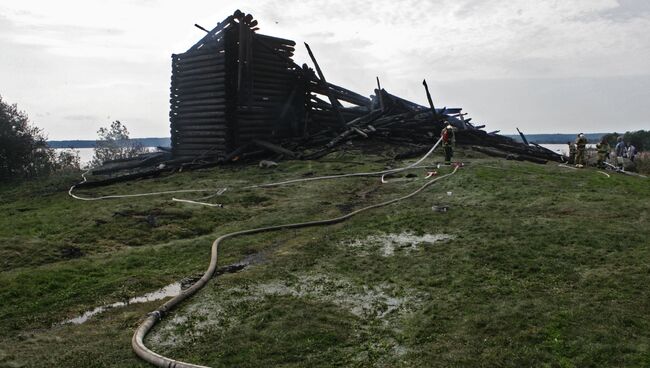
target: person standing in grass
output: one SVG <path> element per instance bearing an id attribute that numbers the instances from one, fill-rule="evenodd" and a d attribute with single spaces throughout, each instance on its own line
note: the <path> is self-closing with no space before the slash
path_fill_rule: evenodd
<path id="1" fill-rule="evenodd" d="M 618 157 L 625 157 L 626 153 L 626 146 L 624 140 L 623 142 L 623 137 L 620 137 L 620 135 L 617 139 L 617 143 L 615 147 L 616 155 Z"/>
<path id="2" fill-rule="evenodd" d="M 615 147 L 616 158 L 617 164 L 620 168 L 624 168 L 624 161 L 623 159 L 626 155 L 627 151 L 625 143 L 623 140 L 623 137 L 619 136 L 617 139 L 617 143 Z"/>
<path id="3" fill-rule="evenodd" d="M 627 151 L 627 155 L 629 159 L 633 162 L 634 162 L 634 159 L 637 152 L 636 151 L 636 147 L 632 144 L 630 144 Z"/>
<path id="4" fill-rule="evenodd" d="M 445 154 L 445 165 L 451 165 L 451 160 L 453 156 L 453 146 L 455 143 L 455 135 L 453 127 L 451 125 L 447 125 L 446 127 L 442 129 L 441 134 L 442 142 Z"/>
<path id="5" fill-rule="evenodd" d="M 575 142 L 577 150 L 576 159 L 576 167 L 584 167 L 586 164 L 586 159 L 585 155 L 587 140 L 582 132 L 577 137 Z"/>
<path id="6" fill-rule="evenodd" d="M 610 149 L 610 147 L 605 137 L 603 137 L 600 142 L 596 146 L 597 151 L 598 155 L 597 167 L 602 168 L 604 168 L 604 164 L 608 153 L 609 153 Z"/>
<path id="7" fill-rule="evenodd" d="M 571 164 L 575 164 L 576 152 L 576 147 L 575 143 L 570 141 L 571 142 L 567 142 L 567 143 L 569 147 L 569 159 L 568 163 Z"/>

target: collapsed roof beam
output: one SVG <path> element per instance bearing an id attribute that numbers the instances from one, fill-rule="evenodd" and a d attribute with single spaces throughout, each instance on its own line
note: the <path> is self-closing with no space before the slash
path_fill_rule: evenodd
<path id="1" fill-rule="evenodd" d="M 425 89 L 427 98 L 433 117 L 436 122 L 440 120 L 438 116 L 437 112 L 433 103 L 431 95 L 427 85 L 426 80 L 423 80 L 423 85 Z"/>
<path id="2" fill-rule="evenodd" d="M 198 50 L 201 46 L 208 42 L 217 34 L 223 30 L 228 26 L 232 24 L 234 17 L 232 15 L 228 17 L 222 22 L 217 24 L 217 26 L 206 34 L 203 38 L 187 50 L 187 52 L 192 51 Z"/>
<path id="3" fill-rule="evenodd" d="M 343 117 L 340 111 L 339 107 L 342 106 L 339 101 L 335 98 L 328 88 L 327 92 L 327 96 L 331 103 L 334 109 L 336 115 L 341 125 L 341 126 L 345 126 L 346 122 Z M 305 42 L 305 46 L 312 61 L 313 62 L 321 82 L 327 86 L 327 82 L 308 44 Z"/>

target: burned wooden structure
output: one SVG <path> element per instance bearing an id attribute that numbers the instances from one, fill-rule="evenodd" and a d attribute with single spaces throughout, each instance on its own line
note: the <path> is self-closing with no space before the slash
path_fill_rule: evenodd
<path id="1" fill-rule="evenodd" d="M 175 160 L 225 161 L 266 152 L 294 158 L 301 157 L 314 158 L 333 150 L 339 144 L 353 139 L 374 137 L 396 142 L 431 143 L 445 125 L 450 124 L 456 128 L 459 144 L 488 145 L 501 150 L 513 150 L 545 160 L 559 160 L 560 156 L 537 147 L 520 144 L 509 138 L 484 132 L 481 126 L 475 126 L 460 108 L 448 108 L 436 109 L 427 90 L 429 106 L 423 106 L 393 95 L 378 87 L 369 98 L 328 82 L 308 45 L 305 45 L 314 65 L 314 70 L 306 65 L 299 66 L 293 60 L 295 41 L 259 34 L 257 24 L 251 15 L 237 10 L 204 36 L 184 53 L 172 55 L 172 73 L 170 97 L 170 118 L 172 153 Z M 315 152 L 304 154 L 300 152 L 315 147 L 321 147 Z"/>
<path id="2" fill-rule="evenodd" d="M 172 55 L 172 72 L 170 98 L 170 118 L 172 152 L 175 158 L 185 157 L 222 159 L 229 152 L 258 138 L 300 136 L 300 126 L 288 118 L 303 114 L 304 98 L 304 83 L 300 80 L 301 76 L 291 58 L 295 45 L 293 41 L 262 35 L 255 32 L 257 23 L 252 16 L 237 11 L 218 25 L 184 53 Z"/>
<path id="3" fill-rule="evenodd" d="M 429 106 L 424 106 L 393 95 L 379 86 L 369 98 L 327 81 L 310 47 L 305 44 L 314 68 L 296 64 L 293 59 L 296 42 L 286 39 L 259 34 L 258 21 L 238 10 L 210 31 L 202 29 L 207 33 L 185 52 L 172 55 L 170 102 L 171 153 L 160 153 L 134 159 L 128 162 L 113 162 L 95 170 L 99 174 L 109 174 L 127 170 L 148 168 L 143 175 L 154 175 L 160 172 L 181 167 L 192 168 L 203 167 L 252 158 L 291 158 L 314 159 L 321 157 L 355 140 L 366 140 L 380 145 L 388 143 L 412 147 L 411 152 L 426 151 L 436 140 L 445 125 L 455 126 L 457 142 L 487 154 L 514 159 L 524 159 L 535 162 L 562 161 L 564 157 L 534 144 L 528 145 L 483 129 L 484 125 L 475 124 L 460 108 L 436 108 L 424 81 Z M 403 152 L 396 157 L 407 157 Z"/>

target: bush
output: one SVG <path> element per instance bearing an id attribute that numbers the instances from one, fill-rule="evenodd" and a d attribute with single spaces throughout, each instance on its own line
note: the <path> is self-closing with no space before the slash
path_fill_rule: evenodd
<path id="1" fill-rule="evenodd" d="M 26 113 L 19 111 L 16 104 L 11 105 L 4 102 L 0 95 L 0 180 L 21 177 L 30 177 L 50 173 L 53 169 L 52 164 L 54 152 L 47 145 L 46 139 L 41 130 L 29 124 L 29 119 Z"/>
<path id="2" fill-rule="evenodd" d="M 4 102 L 0 95 L 0 181 L 18 178 L 29 178 L 46 175 L 58 171 L 78 171 L 80 167 L 80 159 L 77 151 L 63 151 L 58 153 L 48 146 L 46 137 L 41 129 L 30 124 L 27 114 L 19 110 L 16 104 L 11 105 Z"/>
<path id="3" fill-rule="evenodd" d="M 95 146 L 95 152 L 90 164 L 91 167 L 97 167 L 109 161 L 131 158 L 147 152 L 147 149 L 137 142 L 130 140 L 127 128 L 118 119 L 112 123 L 110 127 L 103 127 L 98 130 L 98 139 Z"/>
<path id="4" fill-rule="evenodd" d="M 634 161 L 638 172 L 644 174 L 650 174 L 650 152 L 643 152 L 639 154 L 636 157 Z"/>
<path id="5" fill-rule="evenodd" d="M 624 141 L 627 145 L 632 144 L 635 146 L 638 152 L 650 150 L 650 131 L 640 130 L 639 131 L 627 132 L 623 134 L 615 133 L 610 133 L 605 135 L 605 137 L 612 148 L 616 145 L 618 136 L 622 136 Z"/>
<path id="6" fill-rule="evenodd" d="M 54 160 L 55 171 L 72 172 L 81 171 L 81 161 L 80 156 L 78 150 L 71 149 L 67 149 L 59 152 L 55 155 Z"/>

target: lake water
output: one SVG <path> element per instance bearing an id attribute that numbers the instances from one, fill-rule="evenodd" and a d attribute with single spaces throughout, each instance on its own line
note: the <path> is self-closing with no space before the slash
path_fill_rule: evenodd
<path id="1" fill-rule="evenodd" d="M 554 152 L 568 156 L 569 151 L 568 146 L 567 144 L 541 144 L 539 145 L 550 150 Z M 595 144 L 587 144 L 587 148 L 595 148 Z"/>
<path id="2" fill-rule="evenodd" d="M 72 150 L 79 152 L 81 166 L 83 167 L 89 164 L 92 159 L 94 155 L 94 148 L 76 148 Z M 56 148 L 54 152 L 58 152 L 68 150 L 70 149 L 66 149 Z M 152 151 L 153 151 L 155 147 L 146 147 L 147 150 Z"/>
<path id="3" fill-rule="evenodd" d="M 83 166 L 89 163 L 92 159 L 94 155 L 94 148 L 75 148 L 73 150 L 79 153 L 81 164 Z M 55 152 L 67 151 L 68 149 L 55 148 Z"/>
<path id="4" fill-rule="evenodd" d="M 94 148 L 77 148 L 73 150 L 80 152 L 79 153 L 80 159 L 82 166 L 87 165 L 92 159 L 94 155 Z M 561 154 L 568 155 L 568 144 L 540 144 L 541 146 Z M 595 144 L 588 144 L 586 148 L 595 148 Z M 148 150 L 153 150 L 155 147 L 147 147 Z M 55 149 L 58 152 L 66 149 Z"/>

